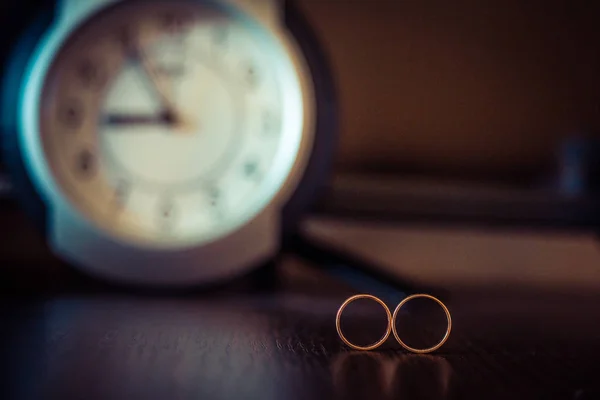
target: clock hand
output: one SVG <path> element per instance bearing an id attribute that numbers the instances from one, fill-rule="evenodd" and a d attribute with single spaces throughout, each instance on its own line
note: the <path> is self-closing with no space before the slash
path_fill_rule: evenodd
<path id="1" fill-rule="evenodd" d="M 136 58 L 140 63 L 144 71 L 150 79 L 157 93 L 160 97 L 162 105 L 164 109 L 164 113 L 172 123 L 179 122 L 180 124 L 182 119 L 177 111 L 172 98 L 173 97 L 171 91 L 167 89 L 168 86 L 157 72 L 150 62 L 149 58 L 139 44 L 136 43 L 133 49 L 133 52 Z"/>
<path id="2" fill-rule="evenodd" d="M 163 113 L 158 115 L 142 115 L 120 114 L 109 114 L 101 119 L 102 124 L 107 125 L 173 125 L 175 122 L 170 114 L 166 113 Z"/>

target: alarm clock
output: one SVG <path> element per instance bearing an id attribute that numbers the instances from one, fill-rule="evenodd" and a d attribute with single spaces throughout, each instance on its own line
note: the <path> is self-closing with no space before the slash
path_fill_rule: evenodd
<path id="1" fill-rule="evenodd" d="M 176 287 L 212 284 L 238 277 L 272 259 L 326 180 L 333 156 L 336 127 L 335 87 L 323 51 L 299 10 L 292 3 L 273 0 L 62 0 L 55 3 L 32 24 L 13 51 L 3 89 L 3 121 L 5 160 L 21 205 L 41 229 L 49 247 L 56 256 L 89 275 L 106 281 L 143 286 Z"/>

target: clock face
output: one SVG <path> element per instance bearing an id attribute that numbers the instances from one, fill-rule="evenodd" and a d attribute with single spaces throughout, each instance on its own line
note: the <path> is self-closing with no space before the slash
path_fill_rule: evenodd
<path id="1" fill-rule="evenodd" d="M 284 183 L 298 154 L 307 119 L 301 81 L 295 73 L 284 47 L 261 26 L 240 14 L 207 1 L 163 1 L 125 2 L 101 11 L 72 32 L 58 50 L 46 75 L 41 95 L 39 129 L 45 158 L 56 185 L 69 204 L 110 235 L 125 241 L 157 247 L 176 247 L 196 245 L 213 240 L 242 226 L 274 199 Z"/>

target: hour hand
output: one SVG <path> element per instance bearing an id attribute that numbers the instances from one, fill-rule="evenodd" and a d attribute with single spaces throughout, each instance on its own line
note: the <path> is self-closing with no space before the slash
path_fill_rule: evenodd
<path id="1" fill-rule="evenodd" d="M 102 125 L 123 126 L 135 126 L 144 125 L 148 126 L 163 125 L 171 126 L 175 123 L 173 116 L 167 112 L 159 114 L 109 114 L 101 118 Z"/>

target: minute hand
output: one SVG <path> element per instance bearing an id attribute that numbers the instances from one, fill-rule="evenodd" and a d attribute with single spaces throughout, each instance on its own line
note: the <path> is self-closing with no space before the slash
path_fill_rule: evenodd
<path id="1" fill-rule="evenodd" d="M 162 105 L 164 109 L 165 114 L 167 114 L 172 122 L 181 120 L 177 112 L 172 97 L 171 91 L 167 89 L 167 86 L 164 80 L 155 71 L 143 49 L 138 45 L 135 52 L 140 63 L 145 72 L 149 77 L 153 84 L 158 95 L 160 96 Z"/>

